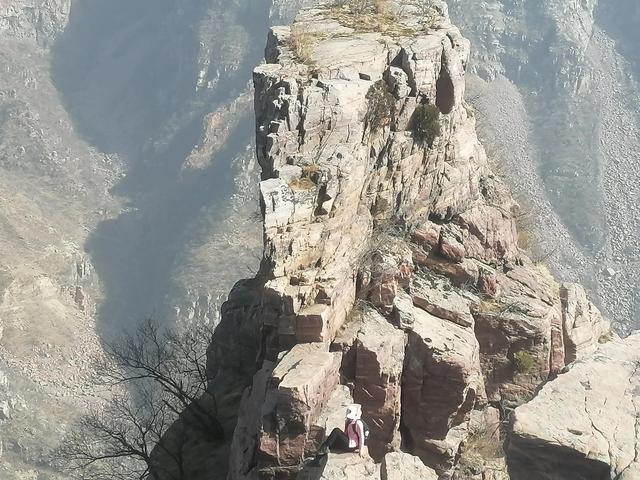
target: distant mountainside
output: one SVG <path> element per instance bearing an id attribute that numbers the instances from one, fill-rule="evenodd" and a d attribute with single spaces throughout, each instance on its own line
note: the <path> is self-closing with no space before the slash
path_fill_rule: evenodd
<path id="1" fill-rule="evenodd" d="M 485 2 L 450 0 L 452 17 L 472 42 L 470 96 L 480 111 L 480 129 L 488 145 L 504 163 L 504 172 L 520 197 L 525 198 L 534 215 L 532 229 L 542 257 L 547 257 L 566 279 L 579 280 L 589 287 L 607 313 L 626 331 L 640 325 L 640 291 L 637 287 L 640 276 L 640 244 L 635 233 L 640 222 L 640 203 L 635 185 L 640 179 L 637 167 L 640 128 L 638 51 L 640 40 L 632 22 L 638 18 L 638 2 L 595 1 L 579 2 L 559 0 L 544 2 L 502 0 Z"/>

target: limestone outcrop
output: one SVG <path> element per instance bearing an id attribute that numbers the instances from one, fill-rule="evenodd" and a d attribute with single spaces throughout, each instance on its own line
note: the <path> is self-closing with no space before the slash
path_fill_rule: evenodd
<path id="1" fill-rule="evenodd" d="M 516 221 L 520 209 L 504 184 L 492 173 L 476 135 L 474 114 L 464 102 L 464 76 L 470 45 L 448 19 L 446 4 L 440 1 L 408 2 L 389 0 L 356 11 L 349 1 L 302 10 L 291 27 L 274 27 L 269 34 L 264 63 L 254 70 L 257 154 L 262 171 L 260 194 L 264 226 L 264 257 L 256 279 L 240 283 L 227 301 L 209 353 L 213 389 L 221 400 L 243 397 L 240 409 L 230 401 L 219 403 L 233 437 L 228 479 L 359 478 L 409 478 L 424 468 L 424 477 L 452 478 L 462 453 L 473 445 L 473 418 L 497 412 L 489 404 L 513 407 L 527 401 L 542 384 L 562 370 L 567 362 L 592 352 L 608 325 L 577 286 L 560 286 L 519 248 Z M 307 463 L 324 436 L 341 423 L 342 408 L 351 400 L 361 404 L 370 430 L 369 448 L 372 459 L 330 454 L 322 466 Z M 493 427 L 493 443 L 501 443 L 499 428 Z M 475 468 L 472 475 L 502 477 Z M 504 459 L 496 458 L 491 465 L 504 465 Z"/>
<path id="2" fill-rule="evenodd" d="M 575 362 L 569 367 L 568 371 L 543 387 L 539 394 L 531 402 L 516 409 L 514 414 L 511 438 L 508 448 L 512 478 L 537 480 L 556 479 L 586 480 L 631 479 L 640 478 L 640 465 L 637 460 L 640 443 L 638 432 L 640 409 L 638 394 L 640 387 L 640 334 L 636 333 L 624 340 L 614 340 L 599 347 L 593 355 Z"/>

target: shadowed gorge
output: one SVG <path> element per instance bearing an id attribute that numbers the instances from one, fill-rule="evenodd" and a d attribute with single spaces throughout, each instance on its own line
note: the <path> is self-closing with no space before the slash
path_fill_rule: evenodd
<path id="1" fill-rule="evenodd" d="M 267 10 L 250 5 L 222 4 L 209 1 L 187 2 L 117 2 L 89 1 L 78 3 L 71 12 L 71 21 L 54 52 L 54 72 L 57 85 L 72 115 L 78 132 L 99 149 L 117 155 L 125 165 L 126 174 L 112 191 L 125 202 L 126 210 L 118 218 L 101 222 L 85 246 L 104 288 L 104 299 L 98 312 L 105 334 L 133 324 L 146 316 L 167 316 L 166 298 L 170 293 L 171 278 L 180 255 L 199 226 L 219 224 L 228 200 L 235 191 L 234 178 L 238 173 L 237 155 L 246 155 L 250 129 L 248 108 L 238 112 L 236 118 L 228 118 L 232 128 L 226 141 L 206 168 L 194 174 L 184 167 L 187 157 L 201 140 L 205 116 L 246 93 L 246 80 L 261 51 L 252 37 L 266 30 Z M 210 18 L 219 14 L 230 21 L 212 24 Z M 222 283 L 228 285 L 232 277 Z"/>

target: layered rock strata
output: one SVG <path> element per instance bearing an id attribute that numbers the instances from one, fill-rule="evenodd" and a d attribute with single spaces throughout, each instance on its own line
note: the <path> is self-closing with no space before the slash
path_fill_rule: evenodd
<path id="1" fill-rule="evenodd" d="M 471 418 L 483 413 L 490 403 L 516 405 L 530 398 L 539 385 L 566 366 L 566 362 L 590 352 L 608 326 L 576 286 L 560 286 L 518 247 L 518 206 L 503 183 L 491 172 L 476 134 L 473 112 L 464 102 L 464 74 L 470 46 L 449 21 L 445 3 L 387 1 L 357 14 L 348 1 L 344 6 L 327 5 L 301 11 L 292 27 L 274 27 L 269 34 L 265 63 L 254 72 L 258 159 L 263 171 L 260 190 L 264 227 L 264 258 L 257 279 L 241 282 L 231 294 L 210 350 L 210 364 L 215 376 L 211 389 L 220 397 L 219 410 L 234 438 L 228 478 L 295 478 L 328 430 L 326 419 L 346 391 L 360 404 L 371 427 L 370 450 L 375 461 L 382 461 L 401 449 L 416 455 L 442 478 L 450 478 L 469 438 Z M 373 461 L 361 461 L 367 475 L 389 477 Z M 245 389 L 239 412 L 235 401 Z"/>

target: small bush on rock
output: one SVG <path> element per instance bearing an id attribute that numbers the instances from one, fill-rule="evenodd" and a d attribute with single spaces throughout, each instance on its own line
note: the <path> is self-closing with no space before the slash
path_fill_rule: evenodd
<path id="1" fill-rule="evenodd" d="M 535 360 L 529 352 L 523 351 L 519 351 L 514 354 L 512 360 L 512 365 L 515 372 L 524 374 L 530 372 L 533 368 L 535 364 Z"/>
<path id="2" fill-rule="evenodd" d="M 460 480 L 479 475 L 491 466 L 492 460 L 500 458 L 504 456 L 502 445 L 499 432 L 499 425 L 475 429 L 471 429 L 468 437 L 463 445 L 456 469 L 456 473 L 455 478 Z"/>
<path id="3" fill-rule="evenodd" d="M 378 131 L 391 123 L 392 118 L 395 113 L 396 104 L 394 96 L 388 90 L 384 79 L 376 82 L 369 90 L 366 96 L 369 103 L 366 117 L 366 121 L 372 132 Z"/>
<path id="4" fill-rule="evenodd" d="M 429 104 L 420 104 L 415 110 L 411 122 L 414 138 L 418 141 L 430 147 L 432 146 L 436 138 L 441 135 L 440 114 L 437 106 Z"/>

